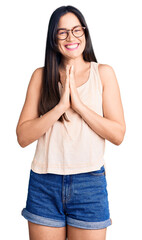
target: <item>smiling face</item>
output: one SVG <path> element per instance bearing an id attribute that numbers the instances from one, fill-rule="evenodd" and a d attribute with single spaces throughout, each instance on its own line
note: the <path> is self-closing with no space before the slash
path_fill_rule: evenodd
<path id="1" fill-rule="evenodd" d="M 58 47 L 58 48 L 60 52 L 63 56 L 64 58 L 71 59 L 78 57 L 82 54 L 85 48 L 86 43 L 85 34 L 80 37 L 79 38 L 74 36 L 71 31 L 70 31 L 67 38 L 65 40 L 57 39 Z M 74 14 L 69 12 L 61 17 L 58 24 L 58 29 L 61 28 L 71 29 L 75 27 L 76 26 L 80 25 L 81 27 L 81 24 L 78 18 Z"/>

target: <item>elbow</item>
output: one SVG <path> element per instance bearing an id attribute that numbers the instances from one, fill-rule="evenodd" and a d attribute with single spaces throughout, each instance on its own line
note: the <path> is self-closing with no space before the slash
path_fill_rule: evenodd
<path id="1" fill-rule="evenodd" d="M 19 145 L 23 148 L 24 148 L 28 145 L 25 143 L 25 139 L 24 141 L 23 135 L 22 135 L 17 132 L 16 133 L 17 137 L 17 141 Z"/>
<path id="2" fill-rule="evenodd" d="M 28 138 L 22 134 L 18 135 L 17 136 L 17 140 L 19 144 L 22 148 L 24 148 L 32 143 L 34 141 L 30 141 L 32 140 Z"/>
<path id="3" fill-rule="evenodd" d="M 19 145 L 23 148 L 27 146 L 26 145 L 23 140 L 21 140 L 17 135 L 17 141 Z"/>
<path id="4" fill-rule="evenodd" d="M 122 126 L 121 127 L 121 128 L 119 132 L 118 139 L 117 137 L 116 145 L 118 145 L 118 146 L 123 142 L 126 130 L 126 125 Z"/>
<path id="5" fill-rule="evenodd" d="M 22 130 L 21 132 L 21 128 L 17 127 L 16 129 L 17 141 L 19 145 L 23 148 L 24 148 L 28 145 L 25 140 L 24 135 Z"/>

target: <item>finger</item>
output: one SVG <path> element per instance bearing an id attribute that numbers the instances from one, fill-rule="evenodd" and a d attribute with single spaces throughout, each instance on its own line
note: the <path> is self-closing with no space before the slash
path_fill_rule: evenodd
<path id="1" fill-rule="evenodd" d="M 74 73 L 74 65 L 72 65 L 70 69 L 70 75 L 73 75 Z"/>
<path id="2" fill-rule="evenodd" d="M 68 64 L 66 67 L 66 79 L 65 83 L 68 87 L 69 83 L 69 72 L 70 66 Z"/>
<path id="3" fill-rule="evenodd" d="M 70 67 L 68 64 L 66 67 L 66 76 L 70 75 L 69 74 L 69 71 Z"/>

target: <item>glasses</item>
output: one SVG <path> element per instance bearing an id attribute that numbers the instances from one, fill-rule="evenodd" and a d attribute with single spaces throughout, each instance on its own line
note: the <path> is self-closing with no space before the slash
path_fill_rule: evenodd
<path id="1" fill-rule="evenodd" d="M 68 36 L 69 35 L 69 31 L 71 31 L 73 35 L 74 36 L 78 38 L 84 35 L 84 34 L 86 27 L 81 26 L 77 26 L 71 29 L 68 29 L 68 30 L 64 28 L 59 29 L 58 28 L 56 37 L 61 40 L 65 40 Z"/>

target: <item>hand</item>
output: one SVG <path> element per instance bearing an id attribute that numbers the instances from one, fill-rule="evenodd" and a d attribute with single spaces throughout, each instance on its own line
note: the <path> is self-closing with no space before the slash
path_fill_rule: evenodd
<path id="1" fill-rule="evenodd" d="M 58 73 L 60 74 L 60 80 L 62 85 L 61 89 L 61 93 L 60 104 L 65 108 L 65 112 L 70 106 L 70 95 L 69 80 L 69 65 L 67 65 L 66 70 L 66 75 L 62 72 Z"/>
<path id="2" fill-rule="evenodd" d="M 69 79 L 70 92 L 71 98 L 71 108 L 76 111 L 78 110 L 78 109 L 82 104 L 82 102 L 78 93 L 75 82 L 74 71 L 74 67 L 73 64 L 70 68 Z"/>

